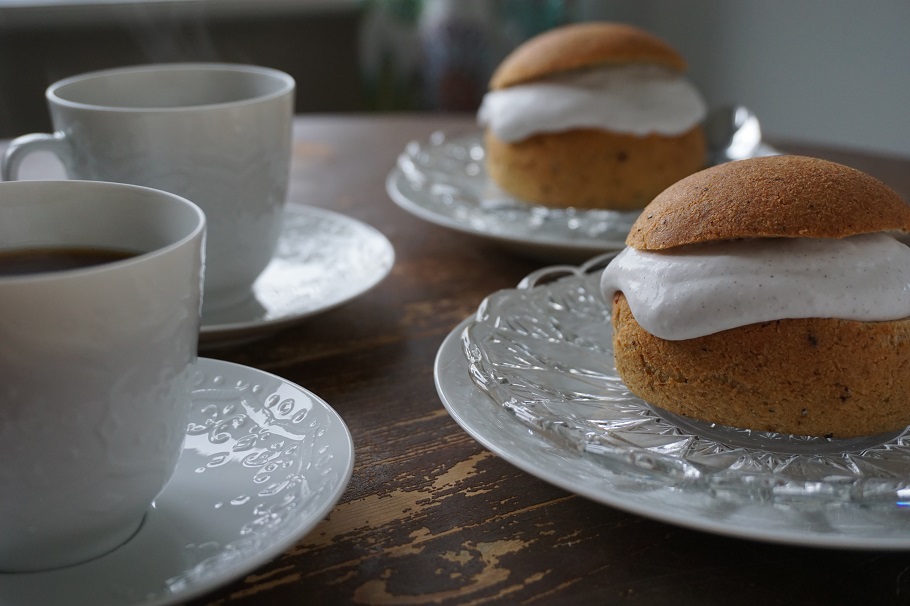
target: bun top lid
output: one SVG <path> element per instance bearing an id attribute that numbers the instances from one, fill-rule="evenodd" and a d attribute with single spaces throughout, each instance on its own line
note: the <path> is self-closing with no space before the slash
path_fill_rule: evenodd
<path id="1" fill-rule="evenodd" d="M 554 74 L 602 65 L 654 64 L 663 65 L 677 71 L 685 71 L 687 66 L 683 57 L 665 41 L 641 29 L 625 24 L 606 22 L 584 22 L 551 29 L 528 40 L 512 51 L 500 64 L 492 75 L 489 86 L 494 91 Z"/>
<path id="2" fill-rule="evenodd" d="M 726 163 L 706 169 L 682 179 L 659 194 L 643 211 L 632 227 L 626 241 L 627 246 L 641 250 L 658 250 L 695 243 L 743 238 L 773 237 L 840 238 L 864 233 L 910 231 L 910 207 L 892 189 L 866 173 L 837 163 L 810 157 L 783 155 L 756 158 Z"/>

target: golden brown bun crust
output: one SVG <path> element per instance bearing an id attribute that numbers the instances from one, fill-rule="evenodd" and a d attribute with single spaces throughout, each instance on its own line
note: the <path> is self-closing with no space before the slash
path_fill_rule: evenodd
<path id="1" fill-rule="evenodd" d="M 515 143 L 502 142 L 489 131 L 485 134 L 486 166 L 490 176 L 500 187 L 524 200 L 552 207 L 578 207 L 623 210 L 641 209 L 666 187 L 703 167 L 706 154 L 706 145 L 702 127 L 696 127 L 681 135 L 669 137 L 653 134 L 645 137 L 588 129 L 583 129 L 537 135 Z"/>
<path id="2" fill-rule="evenodd" d="M 814 318 L 782 320 L 749 325 L 694 339 L 670 341 L 653 336 L 637 324 L 621 292 L 614 297 L 612 320 L 616 368 L 631 391 L 646 401 L 673 413 L 729 426 L 790 434 L 843 437 L 877 434 L 910 426 L 910 319 L 886 322 L 864 322 Z"/>
<path id="3" fill-rule="evenodd" d="M 490 81 L 490 88 L 494 90 L 537 79 L 552 74 L 603 64 L 651 63 L 663 65 L 679 71 L 686 71 L 686 62 L 678 52 L 661 39 L 647 32 L 629 25 L 605 22 L 586 22 L 552 29 L 526 41 L 507 56 L 494 72 Z"/>
<path id="4" fill-rule="evenodd" d="M 727 163 L 709 168 L 681 180 L 658 195 L 646 208 L 633 226 L 626 241 L 629 246 L 643 250 L 659 250 L 693 243 L 751 237 L 797 237 L 838 238 L 863 233 L 910 230 L 910 207 L 891 189 L 870 175 L 843 165 L 819 159 L 799 156 L 772 156 Z"/>

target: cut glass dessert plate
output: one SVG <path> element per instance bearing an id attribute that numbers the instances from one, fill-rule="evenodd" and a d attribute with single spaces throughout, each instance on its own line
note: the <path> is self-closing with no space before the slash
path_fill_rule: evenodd
<path id="1" fill-rule="evenodd" d="M 529 203 L 509 195 L 489 179 L 484 164 L 485 151 L 482 132 L 478 130 L 459 134 L 433 133 L 426 142 L 411 141 L 400 155 L 386 182 L 387 191 L 395 203 L 408 212 L 431 223 L 493 241 L 516 251 L 553 262 L 580 262 L 605 251 L 622 249 L 627 233 L 641 211 L 617 211 L 593 209 L 551 208 Z M 710 124 L 732 122 L 729 129 L 708 129 L 711 163 L 780 153 L 761 141 L 761 134 L 757 119 L 745 107 L 716 109 L 709 117 Z"/>
<path id="2" fill-rule="evenodd" d="M 613 363 L 609 309 L 599 292 L 599 271 L 615 253 L 609 253 L 578 267 L 564 266 L 544 268 L 527 277 L 517 288 L 492 293 L 473 317 L 466 320 L 449 335 L 438 352 L 435 369 L 436 388 L 450 415 L 482 445 L 532 475 L 595 501 L 669 523 L 730 536 L 799 545 L 861 549 L 910 549 L 910 429 L 877 436 L 837 440 L 739 430 L 681 418 L 656 408 L 632 395 L 618 376 Z"/>

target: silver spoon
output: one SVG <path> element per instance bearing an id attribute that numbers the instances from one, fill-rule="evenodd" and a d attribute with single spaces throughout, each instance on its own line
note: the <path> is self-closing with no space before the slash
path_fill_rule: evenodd
<path id="1" fill-rule="evenodd" d="M 710 164 L 713 165 L 735 160 L 745 159 L 759 155 L 759 149 L 762 144 L 761 128 L 758 119 L 754 113 L 746 107 L 737 105 L 718 108 L 710 112 L 705 121 L 705 128 Z"/>

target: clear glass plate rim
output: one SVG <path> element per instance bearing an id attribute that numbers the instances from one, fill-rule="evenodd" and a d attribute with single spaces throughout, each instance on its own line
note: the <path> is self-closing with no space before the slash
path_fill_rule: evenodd
<path id="1" fill-rule="evenodd" d="M 803 498 L 810 502 L 842 505 L 848 501 L 871 506 L 906 502 L 910 493 L 906 477 L 910 477 L 910 453 L 907 448 L 908 429 L 879 438 L 844 440 L 812 444 L 812 439 L 758 434 L 757 439 L 740 443 L 742 430 L 720 428 L 720 438 L 710 432 L 706 435 L 692 434 L 695 439 L 714 448 L 711 440 L 735 440 L 730 444 L 718 443 L 721 456 L 742 451 L 754 453 L 757 458 L 767 458 L 771 471 L 749 469 L 744 472 L 722 469 L 723 473 L 695 478 L 706 483 L 700 490 L 748 490 L 763 494 L 770 491 L 770 498 L 785 500 Z M 513 294 L 537 296 L 534 290 L 559 292 L 561 288 L 576 294 L 575 286 L 588 280 L 596 280 L 596 271 L 607 263 L 615 253 L 609 253 L 578 267 L 564 266 L 544 268 L 530 275 L 516 288 L 494 293 L 487 298 L 465 330 L 463 355 L 469 360 L 472 380 L 496 404 L 519 413 L 513 417 L 546 435 L 559 441 L 574 427 L 558 417 L 550 426 L 540 422 L 555 420 L 544 417 L 532 418 L 534 413 L 522 408 L 521 402 L 524 392 L 509 391 L 517 384 L 508 374 L 496 375 L 480 341 L 509 324 Z M 645 479 L 652 480 L 660 475 L 648 466 L 666 464 L 671 467 L 680 461 L 689 465 L 688 455 L 694 451 L 699 458 L 715 450 L 683 450 L 683 457 L 674 452 L 666 453 L 620 444 L 620 448 L 606 451 L 621 464 L 630 462 Z M 657 430 L 678 431 L 683 437 L 694 428 L 674 425 L 671 415 L 664 415 L 629 394 L 623 398 L 652 414 L 652 423 L 662 424 Z M 581 448 L 596 451 L 598 444 L 586 436 Z M 610 363 L 607 375 L 621 386 L 621 381 Z M 678 487 L 692 489 L 690 478 L 686 477 Z M 787 463 L 780 471 L 773 466 L 781 461 Z M 842 470 L 851 467 L 856 470 L 854 476 Z"/>

